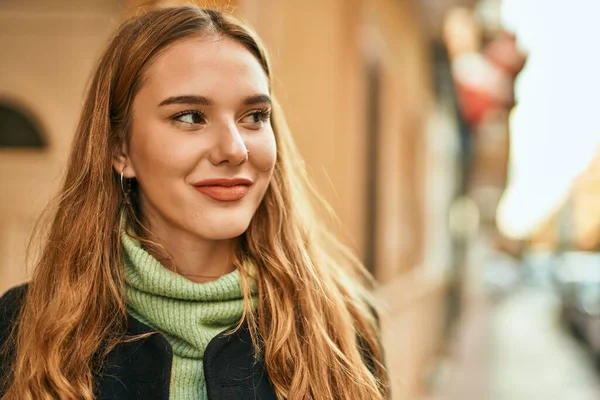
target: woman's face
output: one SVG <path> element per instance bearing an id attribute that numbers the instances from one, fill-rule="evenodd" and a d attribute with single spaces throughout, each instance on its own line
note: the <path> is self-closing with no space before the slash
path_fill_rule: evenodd
<path id="1" fill-rule="evenodd" d="M 176 42 L 159 55 L 146 72 L 142 86 L 132 102 L 132 126 L 128 145 L 119 159 L 115 161 L 115 168 L 127 178 L 136 178 L 140 189 L 140 205 L 144 220 L 153 229 L 161 226 L 161 231 L 174 230 L 203 239 L 218 240 L 234 238 L 246 230 L 268 187 L 276 159 L 276 145 L 269 117 L 271 110 L 268 79 L 259 62 L 247 49 L 233 39 L 217 37 L 197 37 Z"/>

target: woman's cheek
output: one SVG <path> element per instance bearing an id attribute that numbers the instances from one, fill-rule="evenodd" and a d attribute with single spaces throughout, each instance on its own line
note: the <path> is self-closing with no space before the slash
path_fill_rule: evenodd
<path id="1" fill-rule="evenodd" d="M 253 140 L 247 144 L 251 161 L 259 172 L 266 172 L 273 169 L 277 158 L 277 149 L 273 134 Z"/>

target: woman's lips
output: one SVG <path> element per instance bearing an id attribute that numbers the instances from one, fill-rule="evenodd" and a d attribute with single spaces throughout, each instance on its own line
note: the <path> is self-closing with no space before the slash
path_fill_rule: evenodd
<path id="1" fill-rule="evenodd" d="M 245 185 L 224 186 L 218 185 L 206 185 L 202 186 L 196 186 L 195 189 L 207 196 L 215 200 L 225 202 L 230 202 L 237 201 L 244 197 L 249 190 L 249 186 Z"/>
<path id="2" fill-rule="evenodd" d="M 243 178 L 237 178 L 233 179 L 209 179 L 198 182 L 193 185 L 196 190 L 216 201 L 229 202 L 237 201 L 244 197 L 248 191 L 250 186 L 253 182 L 251 180 Z"/>

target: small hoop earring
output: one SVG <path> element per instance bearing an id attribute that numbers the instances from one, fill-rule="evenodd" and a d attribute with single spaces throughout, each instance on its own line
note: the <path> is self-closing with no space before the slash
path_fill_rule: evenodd
<path id="1" fill-rule="evenodd" d="M 125 177 L 124 179 L 124 168 L 120 173 L 120 183 L 123 195 L 125 204 L 129 204 L 130 203 L 129 196 L 130 189 L 127 184 L 126 179 Z"/>

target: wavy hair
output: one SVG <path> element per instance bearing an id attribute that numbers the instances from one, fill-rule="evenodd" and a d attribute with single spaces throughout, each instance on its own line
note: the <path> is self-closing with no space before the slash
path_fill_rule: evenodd
<path id="1" fill-rule="evenodd" d="M 196 35 L 217 35 L 233 39 L 244 45 L 258 60 L 271 82 L 271 70 L 265 50 L 256 34 L 231 15 L 190 5 L 149 10 L 123 23 L 104 52 L 92 76 L 71 151 L 64 183 L 58 196 L 20 317 L 14 340 L 15 363 L 7 380 L 8 388 L 3 400 L 30 399 L 94 399 L 93 379 L 108 351 L 123 340 L 127 315 L 124 288 L 125 277 L 121 267 L 120 224 L 124 201 L 119 178 L 111 166 L 115 151 L 128 140 L 132 101 L 143 83 L 144 73 L 159 54 L 174 42 Z M 369 298 L 371 277 L 348 249 L 342 245 L 317 216 L 316 206 L 325 204 L 311 185 L 280 108 L 275 101 L 272 116 L 272 123 L 278 150 L 278 156 L 270 185 L 247 231 L 241 236 L 237 257 L 245 298 L 244 322 L 248 323 L 257 355 L 264 359 L 265 368 L 279 398 L 292 400 L 325 399 L 382 400 L 387 396 L 387 380 L 377 324 Z M 255 280 L 258 293 L 258 307 L 252 307 L 250 279 Z M 245 258 L 255 266 L 251 271 L 243 269 Z M 370 361 L 365 359 L 365 352 L 371 355 Z"/>

